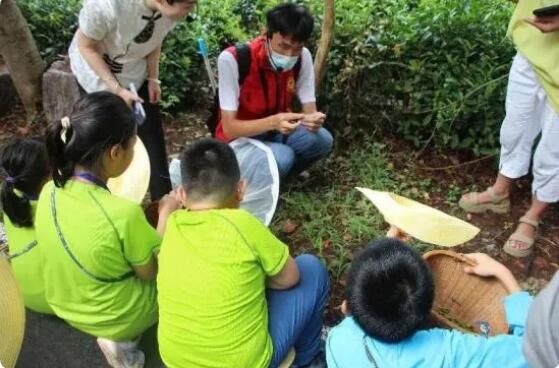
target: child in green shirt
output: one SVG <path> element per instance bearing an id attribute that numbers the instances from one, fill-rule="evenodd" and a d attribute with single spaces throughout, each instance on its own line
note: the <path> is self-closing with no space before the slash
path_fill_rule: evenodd
<path id="1" fill-rule="evenodd" d="M 213 139 L 204 139 L 191 144 L 181 156 L 183 185 L 177 189 L 177 195 L 186 209 L 173 213 L 169 219 L 160 254 L 160 269 L 157 281 L 160 314 L 158 334 L 161 355 L 167 367 L 249 367 L 254 368 L 277 367 L 292 347 L 296 350 L 295 366 L 306 366 L 319 355 L 323 312 L 328 294 L 328 273 L 315 256 L 303 255 L 294 259 L 290 256 L 288 247 L 279 240 L 257 219 L 239 207 L 245 188 L 234 152 L 227 144 Z"/>
<path id="2" fill-rule="evenodd" d="M 169 213 L 179 206 L 173 196 L 165 196 L 160 203 L 158 232 L 148 224 L 142 209 L 138 204 L 111 194 L 106 185 L 108 179 L 119 176 L 126 170 L 133 158 L 137 127 L 132 111 L 121 98 L 108 92 L 97 92 L 84 97 L 77 102 L 70 117 L 50 125 L 47 132 L 47 148 L 52 164 L 53 181 L 45 185 L 38 201 L 36 227 L 38 240 L 41 245 L 47 301 L 57 315 L 79 330 L 98 337 L 97 341 L 111 367 L 142 367 L 145 355 L 136 347 L 139 336 L 157 321 L 156 287 L 154 280 L 157 270 L 156 254 L 161 240 L 160 236 Z"/>
<path id="3" fill-rule="evenodd" d="M 9 244 L 9 256 L 16 279 L 23 295 L 26 307 L 36 312 L 53 314 L 52 310 L 46 301 L 41 261 L 36 239 L 34 224 L 34 220 L 38 195 L 50 176 L 50 169 L 45 144 L 41 141 L 34 139 L 15 139 L 3 146 L 0 156 L 0 163 L 4 178 L 0 197 L 4 214 L 2 219 L 4 223 Z"/>

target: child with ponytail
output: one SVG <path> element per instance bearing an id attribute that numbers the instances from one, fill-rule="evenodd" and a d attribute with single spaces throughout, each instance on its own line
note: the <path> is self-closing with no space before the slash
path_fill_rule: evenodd
<path id="1" fill-rule="evenodd" d="M 77 102 L 70 116 L 50 125 L 47 132 L 47 148 L 51 161 L 53 181 L 45 185 L 39 199 L 36 224 L 38 241 L 45 247 L 42 252 L 47 300 L 57 315 L 79 330 L 97 337 L 99 346 L 112 367 L 143 367 L 144 355 L 137 347 L 138 337 L 157 321 L 156 285 L 154 280 L 157 270 L 156 253 L 160 245 L 163 228 L 169 214 L 180 206 L 174 196 L 166 195 L 160 202 L 158 232 L 149 225 L 141 207 L 135 203 L 111 194 L 106 184 L 108 179 L 122 175 L 132 160 L 137 128 L 133 113 L 121 98 L 108 92 L 97 92 L 84 97 Z"/>
<path id="2" fill-rule="evenodd" d="M 45 144 L 37 139 L 22 139 L 18 138 L 11 141 L 1 148 L 0 155 L 0 162 L 3 179 L 0 195 L 3 211 L 3 218 L 9 246 L 9 256 L 15 276 L 22 292 L 26 306 L 35 312 L 53 314 L 52 310 L 46 301 L 40 254 L 37 245 L 34 223 L 38 195 L 50 176 L 50 169 Z"/>

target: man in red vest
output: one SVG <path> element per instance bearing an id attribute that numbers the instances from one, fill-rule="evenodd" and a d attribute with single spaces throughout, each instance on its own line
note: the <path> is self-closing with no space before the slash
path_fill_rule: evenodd
<path id="1" fill-rule="evenodd" d="M 230 141 L 240 137 L 250 137 L 261 140 L 270 147 L 275 157 L 281 177 L 299 173 L 318 160 L 326 156 L 332 149 L 333 137 L 323 126 L 326 115 L 317 111 L 315 94 L 313 61 L 310 52 L 304 46 L 312 34 L 314 23 L 313 17 L 305 7 L 288 2 L 275 7 L 267 13 L 267 34 L 249 42 L 250 58 L 249 68 L 241 84 L 239 82 L 238 48 L 232 47 L 222 52 L 218 61 L 221 119 L 217 126 L 216 137 L 224 141 Z M 302 105 L 302 113 L 290 112 L 294 96 L 297 96 Z"/>

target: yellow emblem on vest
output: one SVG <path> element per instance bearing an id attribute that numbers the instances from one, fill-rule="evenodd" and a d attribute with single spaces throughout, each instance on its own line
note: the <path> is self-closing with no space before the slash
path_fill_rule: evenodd
<path id="1" fill-rule="evenodd" d="M 288 80 L 287 81 L 287 92 L 292 94 L 295 93 L 295 80 L 293 76 L 290 76 Z"/>

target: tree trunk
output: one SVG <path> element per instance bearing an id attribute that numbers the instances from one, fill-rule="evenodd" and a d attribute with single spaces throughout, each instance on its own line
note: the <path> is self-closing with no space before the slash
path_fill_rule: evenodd
<path id="1" fill-rule="evenodd" d="M 37 112 L 41 97 L 41 80 L 42 74 L 45 69 L 45 64 L 42 59 L 29 29 L 27 23 L 14 0 L 0 0 L 0 53 L 5 61 L 10 72 L 11 77 L 29 118 L 33 117 Z"/>
<path id="2" fill-rule="evenodd" d="M 327 63 L 327 59 L 333 39 L 335 22 L 335 0 L 324 0 L 324 17 L 321 32 L 321 36 L 314 63 L 315 77 L 315 84 L 317 90 L 325 73 Z"/>

